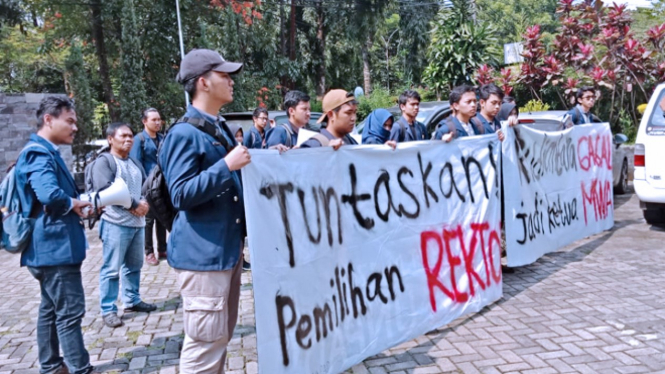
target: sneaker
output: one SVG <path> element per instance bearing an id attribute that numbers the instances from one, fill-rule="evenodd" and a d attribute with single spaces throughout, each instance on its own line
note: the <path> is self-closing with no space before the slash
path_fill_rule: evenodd
<path id="1" fill-rule="evenodd" d="M 103 320 L 106 326 L 113 328 L 115 328 L 123 325 L 124 324 L 122 321 L 115 312 L 114 312 L 104 315 L 103 316 Z"/>
<path id="2" fill-rule="evenodd" d="M 159 252 L 158 255 L 158 259 L 161 260 L 166 260 L 167 258 L 167 253 L 165 252 Z"/>
<path id="3" fill-rule="evenodd" d="M 130 307 L 127 307 L 123 310 L 126 312 L 151 312 L 157 309 L 156 305 L 155 304 L 151 304 L 140 301 L 139 303 Z"/>
<path id="4" fill-rule="evenodd" d="M 244 260 L 243 261 L 243 270 L 248 271 L 252 270 L 251 269 L 251 264 L 248 262 Z"/>
<path id="5" fill-rule="evenodd" d="M 145 258 L 146 263 L 147 263 L 152 266 L 156 266 L 159 265 L 159 262 L 155 256 L 154 253 L 149 253 Z"/>

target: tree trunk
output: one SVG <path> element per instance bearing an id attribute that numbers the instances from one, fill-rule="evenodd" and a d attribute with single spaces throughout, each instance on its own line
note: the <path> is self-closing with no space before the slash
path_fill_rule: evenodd
<path id="1" fill-rule="evenodd" d="M 366 96 L 369 97 L 371 93 L 371 73 L 369 57 L 369 51 L 372 45 L 371 32 L 367 38 L 366 42 L 362 44 L 361 49 L 362 58 L 363 62 L 363 86 Z"/>
<path id="2" fill-rule="evenodd" d="M 296 0 L 291 0 L 291 6 L 289 21 L 289 35 L 287 49 L 288 53 L 286 54 L 290 61 L 295 61 L 296 57 Z M 285 76 L 281 79 L 282 81 L 282 86 L 290 90 L 295 89 L 295 83 L 289 76 Z"/>
<path id="3" fill-rule="evenodd" d="M 99 72 L 101 77 L 104 100 L 108 108 L 111 121 L 115 122 L 120 120 L 120 116 L 116 101 L 113 92 L 110 76 L 110 72 L 107 59 L 107 52 L 105 46 L 101 4 L 100 0 L 91 0 L 90 5 L 92 13 L 92 30 L 99 66 Z"/>
<path id="4" fill-rule="evenodd" d="M 389 93 L 390 91 L 390 64 L 389 57 L 390 59 L 389 48 L 390 38 L 386 41 L 384 38 L 385 48 L 386 68 L 386 77 L 387 89 Z"/>
<path id="5" fill-rule="evenodd" d="M 292 62 L 296 59 L 296 55 L 295 51 L 296 47 L 296 0 L 291 0 L 290 26 L 289 45 L 289 58 Z"/>
<path id="6" fill-rule="evenodd" d="M 279 34 L 280 41 L 279 48 L 280 46 L 279 52 L 281 56 L 288 57 L 287 43 L 286 26 L 285 19 L 286 21 L 286 15 L 284 3 L 285 0 L 279 0 L 279 27 L 280 25 Z M 283 98 L 287 90 L 288 82 L 288 77 L 285 75 L 281 75 L 279 79 L 281 87 L 280 92 Z"/>
<path id="7" fill-rule="evenodd" d="M 284 4 L 284 0 L 280 0 L 280 18 L 279 16 L 280 22 L 280 51 L 283 56 L 288 56 L 287 50 L 286 35 L 285 15 Z"/>
<path id="8" fill-rule="evenodd" d="M 247 47 L 242 34 L 242 30 L 240 24 L 238 15 L 234 17 L 235 21 L 236 30 L 237 34 L 240 48 L 241 58 L 241 60 L 245 60 Z"/>
<path id="9" fill-rule="evenodd" d="M 326 36 L 324 26 L 324 9 L 322 4 L 322 0 L 319 0 L 316 9 L 317 32 L 316 37 L 317 53 L 319 57 L 315 70 L 316 70 L 316 86 L 315 90 L 317 98 L 321 99 L 325 93 L 326 86 L 325 81 L 326 70 L 325 61 L 325 38 Z"/>

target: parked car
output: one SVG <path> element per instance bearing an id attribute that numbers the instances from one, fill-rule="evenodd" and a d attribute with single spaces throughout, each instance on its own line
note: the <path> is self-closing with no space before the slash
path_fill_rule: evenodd
<path id="1" fill-rule="evenodd" d="M 243 129 L 243 133 L 249 130 L 253 124 L 252 116 L 253 112 L 247 112 L 235 112 L 222 114 L 228 124 L 235 124 L 240 125 Z M 285 111 L 268 111 L 270 125 L 280 125 L 288 121 L 288 117 Z M 320 129 L 320 124 L 317 124 L 317 120 L 323 115 L 319 112 L 312 112 L 310 118 L 309 122 L 306 128 L 310 130 L 317 131 Z"/>
<path id="2" fill-rule="evenodd" d="M 560 131 L 572 125 L 572 119 L 568 116 L 566 111 L 556 110 L 552 110 L 550 111 L 542 111 L 519 113 L 518 121 L 520 125 L 543 131 Z"/>
<path id="3" fill-rule="evenodd" d="M 436 130 L 437 125 L 444 119 L 450 115 L 451 113 L 450 105 L 448 101 L 435 101 L 431 102 L 421 102 L 418 115 L 416 116 L 416 120 L 422 123 L 426 126 L 428 133 L 433 134 Z M 394 120 L 396 120 L 402 115 L 398 105 L 386 109 L 393 114 Z M 364 120 L 356 125 L 354 133 L 362 134 L 365 124 L 365 120 Z"/>
<path id="4" fill-rule="evenodd" d="M 520 113 L 518 118 L 520 125 L 543 131 L 559 131 L 573 125 L 570 117 L 566 111 L 553 110 L 551 111 L 544 111 Z M 613 185 L 615 194 L 623 194 L 627 192 L 628 178 L 628 153 L 622 145 L 628 140 L 627 136 L 623 134 L 614 134 L 613 141 L 615 148 L 612 153 Z"/>
<path id="5" fill-rule="evenodd" d="M 660 84 L 655 90 L 646 108 L 638 129 L 634 153 L 634 188 L 640 202 L 640 207 L 647 222 L 651 224 L 660 223 L 665 223 L 665 100 L 665 84 Z"/>

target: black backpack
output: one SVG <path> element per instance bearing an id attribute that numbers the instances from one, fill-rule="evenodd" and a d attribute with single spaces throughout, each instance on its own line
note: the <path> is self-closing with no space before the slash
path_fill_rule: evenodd
<path id="1" fill-rule="evenodd" d="M 170 232 L 172 227 L 177 211 L 173 206 L 167 184 L 159 161 L 156 166 L 151 170 L 142 187 L 142 193 L 150 208 L 151 215 L 163 226 Z M 174 126 L 181 123 L 188 123 L 200 130 L 212 136 L 222 144 L 229 153 L 233 147 L 219 131 L 218 127 L 208 122 L 203 118 L 195 118 L 183 117 L 170 126 L 169 131 Z M 229 129 L 223 121 L 221 125 L 224 131 L 233 139 Z M 158 147 L 158 156 L 166 138 L 166 135 Z"/>

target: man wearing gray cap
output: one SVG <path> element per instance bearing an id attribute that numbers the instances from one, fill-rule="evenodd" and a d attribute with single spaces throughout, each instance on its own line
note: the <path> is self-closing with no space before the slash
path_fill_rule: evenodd
<path id="1" fill-rule="evenodd" d="M 246 147 L 238 144 L 223 119 L 218 114 L 222 106 L 233 101 L 233 80 L 231 76 L 241 70 L 243 64 L 225 61 L 216 51 L 200 49 L 190 51 L 182 60 L 177 78 L 191 97 L 191 104 L 182 118 L 172 126 L 165 138 L 159 154 L 159 162 L 164 174 L 173 205 L 177 210 L 167 248 L 169 265 L 176 269 L 183 303 L 183 320 L 185 336 L 180 361 L 180 373 L 223 373 L 227 347 L 237 321 L 242 265 L 242 252 L 245 233 L 245 220 L 242 189 L 239 170 L 251 161 Z"/>

